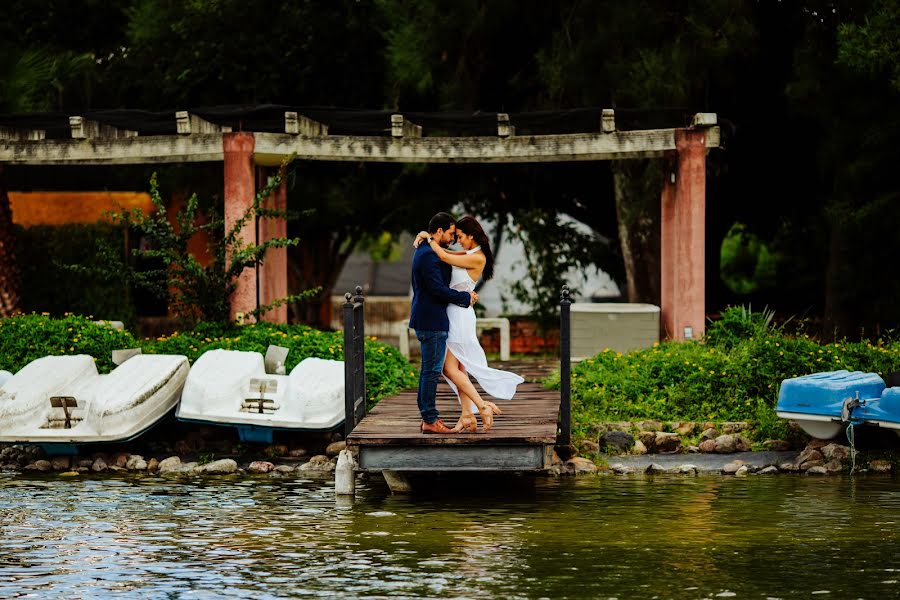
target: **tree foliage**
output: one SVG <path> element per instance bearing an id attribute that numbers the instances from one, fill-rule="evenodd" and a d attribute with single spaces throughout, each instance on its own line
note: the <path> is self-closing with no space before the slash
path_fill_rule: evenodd
<path id="1" fill-rule="evenodd" d="M 725 148 L 709 154 L 707 192 L 707 305 L 711 311 L 730 303 L 763 302 L 783 312 L 824 315 L 828 331 L 854 335 L 900 324 L 900 285 L 895 258 L 900 252 L 894 225 L 900 216 L 893 171 L 900 134 L 899 0 L 812 0 L 804 3 L 740 0 L 610 2 L 518 0 L 339 0 L 321 3 L 143 0 L 109 3 L 96 0 L 8 0 L 0 10 L 0 73 L 24 72 L 28 77 L 0 76 L 0 93 L 26 105 L 79 109 L 116 106 L 164 110 L 202 105 L 276 102 L 405 110 L 500 111 L 562 110 L 584 106 L 615 107 L 620 128 L 686 125 L 692 112 L 717 112 Z M 578 242 L 637 299 L 654 301 L 660 180 L 658 160 L 638 162 L 506 166 L 305 164 L 294 169 L 288 205 L 318 211 L 290 228 L 305 244 L 291 248 L 291 291 L 321 285 L 324 293 L 303 318 L 322 322 L 328 290 L 349 251 L 364 237 L 420 229 L 432 212 L 460 204 L 477 216 L 523 231 L 532 223 L 557 223 L 571 216 L 598 234 Z M 730 290 L 718 259 L 723 241 L 736 222 L 772 251 L 774 265 L 766 263 L 767 288 Z M 54 86 L 45 57 L 92 56 L 91 68 Z M 553 229 L 541 225 L 530 233 L 536 245 Z"/>
<path id="2" fill-rule="evenodd" d="M 864 74 L 875 77 L 886 75 L 895 90 L 900 91 L 900 0 L 877 0 L 863 22 L 859 23 L 852 22 L 839 24 L 838 37 L 839 46 L 838 57 L 840 62 Z"/>

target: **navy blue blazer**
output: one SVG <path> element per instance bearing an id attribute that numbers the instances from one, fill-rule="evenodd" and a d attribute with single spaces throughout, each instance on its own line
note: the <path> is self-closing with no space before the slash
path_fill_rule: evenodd
<path id="1" fill-rule="evenodd" d="M 417 247 L 412 264 L 412 279 L 413 295 L 409 327 L 416 330 L 431 331 L 449 331 L 449 324 L 446 308 L 448 304 L 455 304 L 465 308 L 471 304 L 470 293 L 449 289 L 452 267 L 442 261 L 426 242 Z"/>

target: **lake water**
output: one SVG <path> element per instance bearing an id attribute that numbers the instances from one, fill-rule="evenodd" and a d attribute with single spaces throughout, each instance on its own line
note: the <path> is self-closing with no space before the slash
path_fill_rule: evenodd
<path id="1" fill-rule="evenodd" d="M 2 474 L 0 478 L 0 597 L 85 598 L 105 596 L 187 598 L 241 597 L 452 598 L 888 598 L 900 596 L 900 484 L 887 477 L 821 478 L 788 475 L 735 478 L 715 476 L 604 477 L 573 479 L 456 477 L 428 481 L 414 496 L 391 496 L 379 477 L 362 481 L 353 505 L 335 502 L 332 481 L 256 479 L 171 480 L 152 478 L 41 478 Z"/>

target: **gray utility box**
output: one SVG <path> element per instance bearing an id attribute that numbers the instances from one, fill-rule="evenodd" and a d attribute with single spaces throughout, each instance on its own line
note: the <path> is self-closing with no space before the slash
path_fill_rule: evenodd
<path id="1" fill-rule="evenodd" d="M 648 347 L 659 340 L 659 328 L 660 308 L 654 305 L 631 303 L 573 303 L 570 308 L 571 320 L 571 355 L 573 360 L 583 360 L 594 356 L 606 348 L 619 352 Z"/>

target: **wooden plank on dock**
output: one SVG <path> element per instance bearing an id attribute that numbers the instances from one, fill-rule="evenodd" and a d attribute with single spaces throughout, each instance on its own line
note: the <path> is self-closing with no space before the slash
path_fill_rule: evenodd
<path id="1" fill-rule="evenodd" d="M 560 397 L 558 391 L 548 390 L 538 383 L 520 384 L 514 399 L 495 401 L 504 413 L 495 416 L 493 430 L 483 433 L 479 424 L 479 433 L 437 434 L 423 434 L 420 430 L 421 418 L 417 407 L 415 390 L 406 391 L 381 401 L 354 429 L 347 439 L 348 444 L 358 448 L 360 468 L 364 470 L 452 470 L 456 471 L 531 470 L 548 468 L 552 446 L 556 443 Z M 443 420 L 450 428 L 456 423 L 461 411 L 456 397 L 444 382 L 438 386 L 437 406 Z"/>

